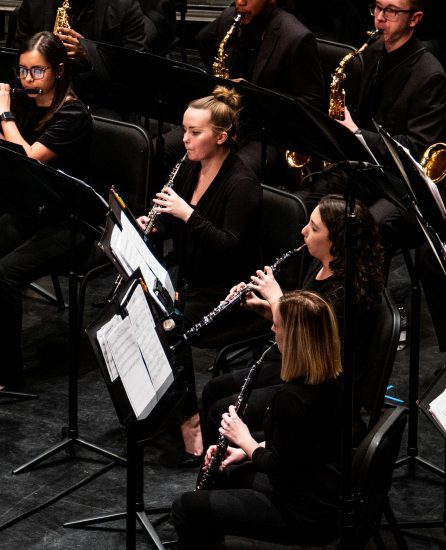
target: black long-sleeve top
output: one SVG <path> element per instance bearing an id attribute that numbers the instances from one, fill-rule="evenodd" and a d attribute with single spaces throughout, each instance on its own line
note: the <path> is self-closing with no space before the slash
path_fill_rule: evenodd
<path id="1" fill-rule="evenodd" d="M 264 417 L 265 448 L 260 447 L 255 450 L 252 457 L 253 464 L 259 471 L 267 474 L 273 487 L 273 499 L 290 521 L 307 522 L 315 528 L 334 529 L 338 516 L 341 479 L 338 467 L 339 462 L 340 440 L 342 383 L 340 379 L 328 381 L 318 385 L 309 385 L 304 383 L 303 379 L 298 378 L 284 384 L 271 401 Z"/>
<path id="2" fill-rule="evenodd" d="M 228 291 L 230 286 L 246 278 L 261 266 L 260 242 L 261 192 L 260 185 L 255 175 L 234 153 L 229 153 L 214 180 L 195 206 L 194 211 L 186 223 L 179 219 L 168 216 L 160 216 L 159 223 L 169 223 L 180 270 L 180 278 L 186 282 L 190 288 L 199 288 L 223 284 Z M 197 182 L 201 164 L 187 159 L 175 178 L 174 189 L 186 202 L 190 203 Z"/>

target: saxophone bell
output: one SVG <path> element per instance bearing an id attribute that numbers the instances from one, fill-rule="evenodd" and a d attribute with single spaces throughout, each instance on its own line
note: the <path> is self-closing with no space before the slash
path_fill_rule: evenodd
<path id="1" fill-rule="evenodd" d="M 55 21 L 53 30 L 53 34 L 58 35 L 58 28 L 71 28 L 69 18 L 68 12 L 71 8 L 69 0 L 64 0 L 62 6 L 57 9 Z"/>

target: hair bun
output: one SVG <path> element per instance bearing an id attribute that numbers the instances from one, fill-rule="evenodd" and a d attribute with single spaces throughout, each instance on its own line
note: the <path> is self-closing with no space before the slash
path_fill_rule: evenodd
<path id="1" fill-rule="evenodd" d="M 217 100 L 223 102 L 234 110 L 237 111 L 239 108 L 241 101 L 241 96 L 233 89 L 228 88 L 224 86 L 217 86 L 213 91 L 212 96 Z"/>

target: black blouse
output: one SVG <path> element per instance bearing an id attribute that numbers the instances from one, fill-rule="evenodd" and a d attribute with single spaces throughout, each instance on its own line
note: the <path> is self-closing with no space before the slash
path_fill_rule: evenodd
<path id="1" fill-rule="evenodd" d="M 234 153 L 229 153 L 214 180 L 195 206 L 194 211 L 186 223 L 176 218 L 161 216 L 159 221 L 170 223 L 181 277 L 192 288 L 199 288 L 223 284 L 227 290 L 234 284 L 244 280 L 262 265 L 260 252 L 261 194 L 260 185 L 255 175 Z M 176 177 L 174 188 L 179 195 L 190 204 L 200 171 L 200 163 L 186 160 Z"/>

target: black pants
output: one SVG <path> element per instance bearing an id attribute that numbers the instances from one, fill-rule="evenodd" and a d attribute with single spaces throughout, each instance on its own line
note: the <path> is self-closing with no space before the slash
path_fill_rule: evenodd
<path id="1" fill-rule="evenodd" d="M 289 542 L 297 540 L 301 537 L 311 539 L 315 535 L 307 525 L 303 517 L 301 522 L 287 520 L 274 502 L 271 487 L 265 474 L 255 472 L 251 461 L 232 468 L 228 468 L 228 472 L 220 482 L 218 488 L 184 493 L 173 502 L 172 511 L 172 519 L 179 537 L 179 547 L 184 550 L 210 550 L 214 548 L 217 540 L 226 534 L 237 535 L 278 542 Z"/>
<path id="2" fill-rule="evenodd" d="M 256 314 L 245 310 L 236 305 L 219 316 L 211 325 L 202 330 L 196 338 L 192 338 L 190 344 L 201 348 L 220 349 L 230 343 L 246 338 L 268 332 L 270 324 Z M 184 326 L 186 330 L 202 320 L 228 293 L 230 285 L 216 285 L 212 287 L 190 289 L 182 293 L 182 300 L 184 304 Z M 175 359 L 185 369 L 188 391 L 183 404 L 182 417 L 188 418 L 198 412 L 198 405 L 195 386 L 195 376 L 190 346 L 188 344 Z"/>
<path id="3" fill-rule="evenodd" d="M 1 314 L 0 347 L 1 351 L 0 382 L 11 387 L 18 386 L 23 382 L 23 368 L 21 348 L 22 316 L 22 290 L 30 283 L 56 269 L 60 270 L 69 265 L 71 257 L 71 241 L 69 228 L 62 225 L 42 225 L 39 221 L 22 218 L 12 214 L 5 213 L 0 218 L 0 302 Z M 78 234 L 77 241 L 79 248 L 79 254 L 83 254 L 91 245 L 91 241 L 84 236 Z"/>

